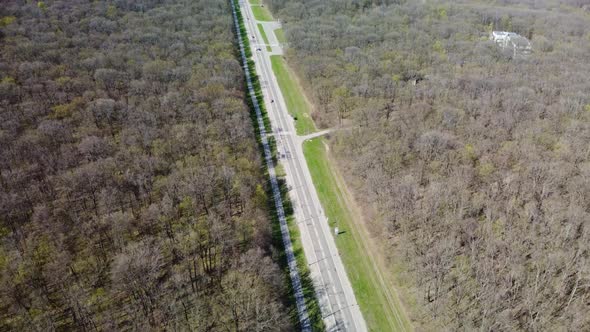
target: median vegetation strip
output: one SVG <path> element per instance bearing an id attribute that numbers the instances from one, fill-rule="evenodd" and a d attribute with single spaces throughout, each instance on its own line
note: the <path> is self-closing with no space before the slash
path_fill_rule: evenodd
<path id="1" fill-rule="evenodd" d="M 267 114 L 261 87 L 259 79 L 255 69 L 255 63 L 251 58 L 252 54 L 248 36 L 240 9 L 236 2 L 235 7 L 238 18 L 239 32 L 244 46 L 244 50 L 247 60 L 248 69 L 251 74 L 251 80 L 259 106 L 263 117 L 264 127 L 267 132 L 272 132 L 270 121 Z M 250 98 L 246 98 L 246 102 L 252 111 L 254 107 Z M 254 112 L 250 113 L 255 124 L 256 124 L 256 116 Z M 258 125 L 253 125 L 257 136 L 259 133 Z M 248 91 L 247 86 L 246 86 L 244 91 Z"/>
<path id="2" fill-rule="evenodd" d="M 258 23 L 257 26 L 262 36 L 264 42 L 266 46 L 267 51 L 272 51 L 272 49 L 270 46 L 270 44 L 263 26 L 261 23 Z"/>
<path id="3" fill-rule="evenodd" d="M 324 139 L 318 138 L 304 142 L 303 148 L 305 157 L 309 167 L 313 181 L 326 214 L 329 219 L 330 227 L 338 227 L 341 234 L 336 237 L 336 243 L 352 285 L 358 302 L 369 329 L 373 331 L 401 331 L 412 330 L 409 322 L 396 303 L 390 303 L 385 294 L 386 290 L 382 289 L 374 267 L 366 257 L 367 253 L 363 246 L 359 235 L 351 219 L 351 213 L 346 204 L 342 191 L 339 187 L 332 170 L 325 148 Z"/>
<path id="4" fill-rule="evenodd" d="M 295 124 L 297 135 L 304 135 L 315 132 L 316 128 L 311 116 L 310 108 L 296 81 L 295 75 L 291 72 L 282 56 L 278 55 L 270 56 L 273 70 L 276 77 L 285 101 L 289 112 L 295 119 Z"/>
<path id="5" fill-rule="evenodd" d="M 311 325 L 312 331 L 324 331 L 325 329 L 319 305 L 315 293 L 308 266 L 303 251 L 298 230 L 294 220 L 292 204 L 289 199 L 284 173 L 276 157 L 276 145 L 273 137 L 268 137 L 268 144 L 271 150 L 272 161 L 276 168 L 275 172 L 283 204 L 283 208 L 290 234 L 292 247 L 300 278 L 305 302 Z M 238 33 L 241 35 L 247 60 L 247 64 L 256 99 L 260 109 L 266 131 L 271 132 L 270 122 L 266 111 L 261 87 L 252 57 L 248 38 L 238 1 L 234 0 L 235 7 L 238 20 L 239 29 Z M 266 187 L 266 199 L 268 203 L 268 207 L 272 220 L 272 235 L 274 247 L 284 248 L 278 212 L 272 196 L 271 185 L 269 180 Z M 263 159 L 264 155 L 255 109 L 250 97 L 246 98 L 251 114 L 257 139 Z M 286 283 L 290 289 L 288 303 L 292 309 L 292 318 L 295 324 L 300 324 L 295 307 L 295 294 L 290 281 Z M 284 250 L 281 250 L 279 260 L 286 277 L 289 278 L 287 256 Z M 268 170 L 265 166 L 265 175 L 270 179 Z"/>

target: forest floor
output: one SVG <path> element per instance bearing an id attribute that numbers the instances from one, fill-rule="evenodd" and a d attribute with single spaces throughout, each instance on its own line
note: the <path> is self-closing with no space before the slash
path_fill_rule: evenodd
<path id="1" fill-rule="evenodd" d="M 295 124 L 297 135 L 306 135 L 315 132 L 316 128 L 311 116 L 311 108 L 298 83 L 295 75 L 291 71 L 282 56 L 276 55 L 271 56 L 272 68 L 284 97 L 289 112 L 296 120 Z"/>
<path id="2" fill-rule="evenodd" d="M 389 279 L 385 280 L 383 276 L 384 266 L 382 256 L 371 243 L 372 240 L 362 221 L 362 216 L 344 182 L 341 176 L 335 168 L 326 148 L 325 140 L 321 137 L 304 142 L 303 148 L 305 156 L 322 205 L 329 220 L 331 229 L 338 227 L 339 235 L 335 238 L 338 250 L 347 269 L 347 273 L 355 291 L 361 310 L 370 330 L 375 331 L 409 331 L 413 329 L 399 299 L 394 292 L 394 288 Z"/>

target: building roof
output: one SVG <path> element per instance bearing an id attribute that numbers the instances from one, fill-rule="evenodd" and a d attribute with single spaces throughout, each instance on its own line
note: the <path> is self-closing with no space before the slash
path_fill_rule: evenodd
<path id="1" fill-rule="evenodd" d="M 519 35 L 513 32 L 501 31 L 493 31 L 492 34 L 494 37 L 499 38 L 514 37 L 519 36 Z"/>
<path id="2" fill-rule="evenodd" d="M 518 34 L 513 32 L 501 31 L 492 31 L 491 35 L 491 39 L 497 42 L 501 46 L 505 48 L 507 47 L 511 47 L 515 49 L 515 51 L 518 50 L 529 52 L 532 50 L 530 42 L 528 39 Z"/>

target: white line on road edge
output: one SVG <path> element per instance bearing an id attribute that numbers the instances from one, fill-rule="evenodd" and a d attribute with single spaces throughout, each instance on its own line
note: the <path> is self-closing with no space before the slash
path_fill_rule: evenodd
<path id="1" fill-rule="evenodd" d="M 293 250 L 288 228 L 279 187 L 277 181 L 271 152 L 266 135 L 266 131 L 262 115 L 251 80 L 251 77 L 248 66 L 248 60 L 244 48 L 237 13 L 235 7 L 234 0 L 230 0 L 235 25 L 245 74 L 247 82 L 248 91 L 252 101 L 255 111 L 259 128 L 259 134 L 264 150 L 265 159 L 270 179 L 273 196 L 276 209 L 280 224 L 281 231 L 289 268 L 292 285 L 294 291 L 301 329 L 306 332 L 311 331 L 311 326 L 304 298 L 302 286 Z"/>

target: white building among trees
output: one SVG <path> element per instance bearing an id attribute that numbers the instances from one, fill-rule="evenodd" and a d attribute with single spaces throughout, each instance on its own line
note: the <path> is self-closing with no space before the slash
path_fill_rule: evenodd
<path id="1" fill-rule="evenodd" d="M 513 32 L 499 31 L 493 31 L 490 35 L 490 39 L 496 42 L 500 46 L 505 49 L 508 48 L 513 50 L 515 56 L 519 54 L 530 54 L 532 51 L 532 47 L 530 41 L 526 38 L 520 35 Z"/>

